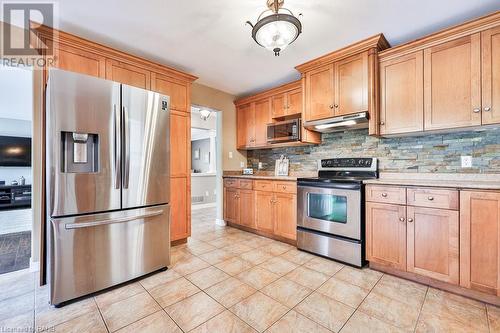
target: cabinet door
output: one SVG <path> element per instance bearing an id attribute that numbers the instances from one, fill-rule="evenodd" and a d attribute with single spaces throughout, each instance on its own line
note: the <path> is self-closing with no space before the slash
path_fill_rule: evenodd
<path id="1" fill-rule="evenodd" d="M 122 83 L 128 85 L 144 89 L 150 89 L 151 77 L 151 73 L 147 70 L 139 67 L 113 60 L 106 60 L 106 79 Z"/>
<path id="2" fill-rule="evenodd" d="M 366 52 L 350 57 L 335 63 L 335 115 L 344 115 L 359 112 L 368 111 L 368 56 Z"/>
<path id="3" fill-rule="evenodd" d="M 334 114 L 333 108 L 334 108 L 333 102 L 334 94 L 334 68 L 332 64 L 309 72 L 306 75 L 306 119 L 307 121 L 325 118 L 333 116 Z"/>
<path id="4" fill-rule="evenodd" d="M 408 206 L 407 211 L 407 271 L 426 276 L 449 283 L 458 284 L 459 280 L 459 215 L 458 211 L 416 207 Z"/>
<path id="5" fill-rule="evenodd" d="M 272 97 L 272 117 L 275 118 L 282 117 L 286 115 L 287 114 L 286 109 L 286 94 L 280 94 Z"/>
<path id="6" fill-rule="evenodd" d="M 186 83 L 160 74 L 152 73 L 151 76 L 151 89 L 162 94 L 170 96 L 170 103 L 171 109 L 179 111 L 188 112 L 189 107 L 188 94 L 188 84 Z"/>
<path id="7" fill-rule="evenodd" d="M 487 192 L 461 191 L 460 196 L 460 282 L 461 286 L 500 296 L 500 192 Z"/>
<path id="8" fill-rule="evenodd" d="M 302 105 L 303 101 L 302 96 L 302 89 L 296 89 L 287 93 L 287 101 L 286 114 L 289 115 L 301 114 L 303 109 Z"/>
<path id="9" fill-rule="evenodd" d="M 373 203 L 369 202 L 366 205 L 366 254 L 367 260 L 387 265 L 400 270 L 406 271 L 406 207 L 397 205 Z"/>
<path id="10" fill-rule="evenodd" d="M 240 148 L 251 147 L 255 145 L 255 139 L 254 141 L 255 133 L 255 122 L 254 103 L 240 106 L 237 111 L 237 147 Z"/>
<path id="11" fill-rule="evenodd" d="M 264 231 L 269 233 L 273 233 L 274 231 L 273 211 L 274 205 L 274 194 L 271 192 L 255 191 L 255 214 L 256 226 L 258 230 Z"/>
<path id="12" fill-rule="evenodd" d="M 73 72 L 92 76 L 101 78 L 105 78 L 106 59 L 102 56 L 59 43 L 55 43 L 48 39 L 46 42 L 49 48 L 53 48 L 56 56 L 56 60 L 55 67 L 65 70 Z"/>
<path id="13" fill-rule="evenodd" d="M 423 89 L 423 50 L 415 53 L 395 59 L 380 63 L 381 102 L 381 108 L 380 131 L 381 135 L 419 132 L 424 130 Z"/>
<path id="14" fill-rule="evenodd" d="M 432 130 L 465 127 L 481 125 L 481 85 L 480 32 L 462 38 L 429 48 L 424 50 L 424 118 L 425 130 Z"/>
<path id="15" fill-rule="evenodd" d="M 271 122 L 270 117 L 270 111 L 271 105 L 270 99 L 267 99 L 255 102 L 255 122 L 254 127 L 255 135 L 255 139 L 254 146 L 263 146 L 267 144 L 267 124 Z"/>
<path id="16" fill-rule="evenodd" d="M 237 188 L 233 188 L 225 187 L 224 190 L 224 220 L 233 223 L 239 223 L 239 200 L 238 195 L 239 197 L 239 191 Z"/>
<path id="17" fill-rule="evenodd" d="M 483 124 L 495 124 L 500 123 L 500 26 L 483 32 L 481 38 L 482 44 L 482 104 L 483 108 L 482 121 Z"/>
<path id="18" fill-rule="evenodd" d="M 297 216 L 296 217 L 297 209 L 297 196 L 294 194 L 279 193 L 275 193 L 274 214 L 274 232 L 275 234 L 292 240 L 296 240 Z"/>
<path id="19" fill-rule="evenodd" d="M 184 177 L 180 178 L 170 178 L 170 187 L 171 193 L 170 197 L 171 213 L 171 241 L 184 239 L 190 236 L 189 211 L 190 207 L 188 199 L 188 182 L 187 178 Z"/>
<path id="20" fill-rule="evenodd" d="M 170 117 L 170 170 L 172 177 L 188 177 L 190 173 L 190 168 L 189 164 L 190 158 L 189 146 L 190 140 L 190 119 L 189 114 L 171 112 Z"/>
<path id="21" fill-rule="evenodd" d="M 240 189 L 239 194 L 239 224 L 251 228 L 256 229 L 255 218 L 255 214 L 256 206 L 255 208 L 254 190 L 246 190 Z"/>

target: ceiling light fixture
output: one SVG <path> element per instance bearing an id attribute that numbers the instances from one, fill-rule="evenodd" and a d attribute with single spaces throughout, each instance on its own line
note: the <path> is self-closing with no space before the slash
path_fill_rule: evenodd
<path id="1" fill-rule="evenodd" d="M 198 112 L 200 112 L 201 118 L 202 120 L 207 121 L 211 114 L 211 111 L 206 109 L 202 109 Z"/>
<path id="2" fill-rule="evenodd" d="M 261 13 L 257 20 L 257 22 L 254 26 L 250 21 L 246 21 L 252 28 L 252 38 L 261 46 L 274 52 L 275 56 L 279 56 L 280 52 L 284 50 L 287 46 L 295 41 L 302 31 L 302 25 L 300 21 L 290 10 L 283 8 L 284 0 L 267 0 L 268 9 Z"/>

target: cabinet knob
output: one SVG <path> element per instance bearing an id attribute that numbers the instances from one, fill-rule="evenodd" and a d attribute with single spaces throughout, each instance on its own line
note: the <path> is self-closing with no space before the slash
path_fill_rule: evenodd
<path id="1" fill-rule="evenodd" d="M 382 195 L 381 193 L 382 197 L 386 198 L 388 195 L 387 193 L 382 193 Z"/>
<path id="2" fill-rule="evenodd" d="M 403 221 L 404 223 L 405 219 L 404 217 L 400 217 L 399 219 L 402 223 Z"/>
<path id="3" fill-rule="evenodd" d="M 413 219 L 412 218 L 408 218 L 408 222 L 411 222 L 409 223 L 413 222 Z"/>
<path id="4" fill-rule="evenodd" d="M 485 106 L 484 111 L 487 112 L 491 111 L 491 108 L 490 107 L 486 107 Z"/>
<path id="5" fill-rule="evenodd" d="M 334 107 L 337 108 L 339 107 L 338 104 L 334 104 Z"/>
<path id="6" fill-rule="evenodd" d="M 430 196 L 428 198 L 429 201 L 433 201 L 434 199 L 434 197 Z"/>
<path id="7" fill-rule="evenodd" d="M 284 185 L 282 187 L 284 191 L 286 188 L 286 186 Z"/>
<path id="8" fill-rule="evenodd" d="M 385 125 L 385 123 L 386 122 L 382 121 L 381 120 L 380 125 L 384 126 L 382 125 Z"/>
<path id="9" fill-rule="evenodd" d="M 474 108 L 473 111 L 475 113 L 480 113 L 481 111 L 481 109 L 479 108 Z"/>
<path id="10" fill-rule="evenodd" d="M 329 106 L 331 110 L 332 109 L 334 108 L 334 105 L 331 105 Z"/>

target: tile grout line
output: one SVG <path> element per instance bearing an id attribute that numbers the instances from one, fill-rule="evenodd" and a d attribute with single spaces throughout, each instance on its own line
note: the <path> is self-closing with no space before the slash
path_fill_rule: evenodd
<path id="1" fill-rule="evenodd" d="M 425 294 L 424 299 L 420 308 L 415 325 L 413 332 L 416 332 L 420 318 L 420 317 L 422 313 L 423 308 L 427 299 L 427 295 L 429 290 L 429 287 L 427 286 Z"/>
<path id="2" fill-rule="evenodd" d="M 95 295 L 93 298 L 101 318 L 103 322 L 108 333 L 110 333 L 110 330 L 106 322 L 99 306 L 96 300 L 95 299 Z"/>

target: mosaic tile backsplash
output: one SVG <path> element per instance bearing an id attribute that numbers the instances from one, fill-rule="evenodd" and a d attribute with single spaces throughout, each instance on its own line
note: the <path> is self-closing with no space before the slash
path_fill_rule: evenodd
<path id="1" fill-rule="evenodd" d="M 339 133 L 323 134 L 322 144 L 308 146 L 247 151 L 248 166 L 257 170 L 259 161 L 263 163 L 263 171 L 274 171 L 275 160 L 283 154 L 290 159 L 290 172 L 317 171 L 317 159 L 340 157 L 377 157 L 379 161 L 379 170 L 386 172 L 450 173 L 500 173 L 500 128 L 484 128 L 477 131 L 473 131 L 391 138 L 377 138 L 368 136 L 368 130 L 356 130 Z M 461 168 L 461 155 L 468 155 L 473 157 L 473 168 Z"/>

